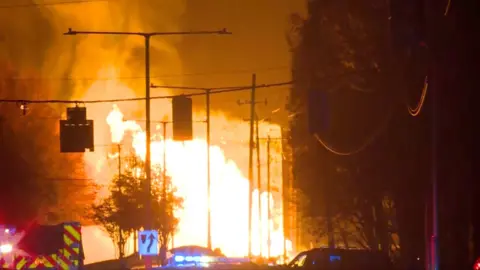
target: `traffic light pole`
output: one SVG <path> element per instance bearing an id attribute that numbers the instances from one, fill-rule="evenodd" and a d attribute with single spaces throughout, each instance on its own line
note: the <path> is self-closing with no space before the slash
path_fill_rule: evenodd
<path id="1" fill-rule="evenodd" d="M 210 250 L 212 249 L 211 224 L 211 161 L 210 150 L 211 146 L 210 129 L 210 125 L 211 121 L 210 116 L 210 94 L 211 90 L 207 88 L 206 93 L 206 126 L 207 160 L 207 245 Z"/>
<path id="2" fill-rule="evenodd" d="M 251 106 L 250 111 L 251 115 L 250 116 L 249 148 L 249 169 L 248 173 L 249 179 L 249 183 L 248 202 L 249 206 L 248 227 L 248 254 L 249 258 L 252 258 L 252 219 L 253 221 L 252 214 L 252 204 L 253 200 L 252 196 L 253 190 L 253 147 L 254 134 L 255 102 L 256 79 L 256 75 L 253 73 L 252 78 L 251 101 L 250 99 Z"/>
<path id="3" fill-rule="evenodd" d="M 162 121 L 163 137 L 163 157 L 162 172 L 163 188 L 162 186 L 163 192 L 162 192 L 164 202 L 165 212 L 163 213 L 167 212 L 167 187 L 167 165 L 166 161 L 167 143 L 167 126 L 168 122 L 166 121 Z M 167 249 L 168 244 L 167 240 L 162 246 L 163 249 Z M 172 231 L 172 249 L 173 247 L 174 231 L 173 233 Z"/>
<path id="4" fill-rule="evenodd" d="M 262 212 L 261 191 L 262 187 L 261 174 L 260 148 L 259 126 L 259 122 L 258 115 L 255 115 L 255 136 L 256 144 L 255 142 L 256 150 L 257 173 L 257 179 L 258 199 L 258 203 L 259 233 L 259 239 L 260 257 L 263 257 L 263 227 Z"/>
<path id="5" fill-rule="evenodd" d="M 268 193 L 267 202 L 267 253 L 267 258 L 270 259 L 271 255 L 271 230 L 270 226 L 271 208 L 270 198 L 271 194 L 271 180 L 270 167 L 271 163 L 270 156 L 271 158 L 270 147 L 271 139 L 269 135 L 267 138 L 267 195 Z"/>
<path id="6" fill-rule="evenodd" d="M 139 32 L 107 31 L 73 31 L 70 27 L 68 31 L 63 35 L 117 35 L 140 36 L 144 38 L 145 44 L 145 96 L 146 104 L 145 102 L 146 116 L 146 153 L 145 160 L 146 186 L 147 199 L 146 210 L 147 222 L 146 229 L 153 229 L 153 221 L 151 217 L 152 210 L 150 205 L 151 199 L 151 148 L 150 107 L 150 41 L 151 37 L 156 36 L 188 35 L 204 35 L 215 34 L 217 35 L 232 34 L 225 29 L 217 31 L 194 31 L 172 32 Z M 145 259 L 147 269 L 151 269 L 151 258 Z"/>
<path id="7" fill-rule="evenodd" d="M 145 70 L 146 74 L 145 81 L 145 93 L 146 101 L 145 105 L 146 115 L 146 151 L 145 162 L 146 186 L 146 205 L 147 229 L 153 229 L 152 210 L 151 199 L 151 132 L 150 93 L 150 41 L 151 35 L 146 35 L 148 36 L 144 36 L 145 44 Z M 152 265 L 151 259 L 147 257 L 145 261 L 145 265 L 147 269 L 151 269 Z"/>
<path id="8" fill-rule="evenodd" d="M 287 258 L 287 232 L 286 227 L 289 220 L 287 220 L 287 214 L 289 214 L 289 200 L 287 200 L 287 195 L 290 195 L 290 189 L 288 184 L 287 186 L 286 167 L 286 163 L 287 159 L 285 153 L 284 139 L 285 137 L 285 131 L 282 127 L 281 131 L 280 144 L 281 148 L 282 176 L 282 196 L 283 228 L 282 232 L 284 237 L 283 240 L 283 262 L 285 262 Z M 290 230 L 290 223 L 289 228 Z M 287 206 L 288 203 L 288 208 Z"/>

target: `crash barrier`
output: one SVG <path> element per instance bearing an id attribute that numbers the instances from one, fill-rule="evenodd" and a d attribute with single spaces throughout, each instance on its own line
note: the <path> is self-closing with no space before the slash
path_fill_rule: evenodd
<path id="1" fill-rule="evenodd" d="M 81 227 L 79 222 L 72 222 L 70 223 L 63 223 L 63 247 L 54 254 L 49 255 L 29 256 L 14 256 L 13 263 L 10 265 L 6 264 L 5 261 L 0 258 L 0 263 L 3 263 L 2 267 L 8 269 L 22 270 L 29 269 L 56 270 L 80 270 L 82 265 L 83 257 L 81 246 Z"/>

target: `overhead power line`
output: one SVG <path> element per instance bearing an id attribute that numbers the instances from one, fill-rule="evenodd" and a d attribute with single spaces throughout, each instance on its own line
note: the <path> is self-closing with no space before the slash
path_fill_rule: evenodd
<path id="1" fill-rule="evenodd" d="M 142 97 L 140 98 L 132 98 L 110 99 L 86 100 L 73 100 L 51 99 L 39 100 L 17 99 L 0 99 L 0 103 L 4 103 L 29 104 L 51 104 L 55 103 L 60 104 L 83 104 L 106 103 L 131 102 L 132 101 L 142 101 L 147 98 Z M 158 86 L 156 87 L 188 90 L 201 89 L 207 89 L 214 90 L 209 93 L 211 94 L 215 94 L 235 92 L 248 90 L 252 89 L 250 85 L 246 86 L 236 86 L 221 88 L 209 88 L 191 87 L 171 86 L 166 85 L 162 86 Z M 203 93 L 194 93 L 174 95 L 153 96 L 149 98 L 153 100 L 158 99 L 169 99 L 180 96 L 185 96 L 189 97 L 198 96 L 203 96 L 207 94 L 202 92 Z M 290 85 L 294 82 L 288 81 L 290 82 L 285 82 L 266 84 L 258 85 L 257 88 L 268 88 L 284 86 Z"/>
<path id="2" fill-rule="evenodd" d="M 67 0 L 65 1 L 55 1 L 40 3 L 20 3 L 8 5 L 0 5 L 0 9 L 6 9 L 21 8 L 36 7 L 49 6 L 70 5 L 74 4 L 93 3 L 108 2 L 112 2 L 115 0 Z"/>
<path id="3" fill-rule="evenodd" d="M 246 69 L 238 69 L 218 71 L 185 73 L 169 74 L 163 74 L 151 75 L 150 78 L 155 79 L 180 78 L 225 75 L 246 74 L 250 74 L 264 72 L 291 71 L 289 72 L 309 72 L 313 69 L 307 68 L 296 69 L 287 65 L 282 66 L 264 67 L 254 67 Z M 0 80 L 29 81 L 98 81 L 121 80 L 145 80 L 144 74 L 139 76 L 110 76 L 100 77 L 96 76 L 78 77 L 0 77 Z M 335 74 L 329 74 L 322 77 L 323 79 L 336 80 L 345 77 L 371 72 L 371 70 L 356 70 L 343 73 Z"/>
<path id="4" fill-rule="evenodd" d="M 421 95 L 416 107 L 413 108 L 411 107 L 407 104 L 407 109 L 410 115 L 414 117 L 418 116 L 421 112 L 422 109 L 427 95 L 428 87 L 428 77 L 425 77 L 424 84 L 423 86 Z"/>
<path id="5" fill-rule="evenodd" d="M 319 134 L 314 134 L 315 139 L 328 151 L 336 155 L 341 156 L 349 156 L 357 154 L 368 148 L 374 142 L 375 142 L 378 137 L 386 130 L 393 115 L 393 108 L 385 119 L 383 123 L 381 123 L 379 127 L 373 131 L 373 132 L 367 139 L 367 140 L 358 147 L 351 150 L 341 150 L 337 149 L 329 144 L 318 135 Z"/>
<path id="6" fill-rule="evenodd" d="M 171 74 L 161 74 L 150 76 L 150 78 L 155 79 L 180 78 L 193 77 L 202 77 L 209 76 L 226 75 L 245 74 L 249 74 L 263 72 L 270 72 L 286 70 L 291 70 L 291 67 L 287 66 L 279 66 L 277 67 L 256 68 L 248 69 L 243 69 L 222 71 L 202 72 L 185 73 Z M 0 77 L 0 80 L 28 81 L 98 81 L 121 80 L 144 80 L 146 76 L 142 75 L 143 76 L 112 76 L 98 77 L 94 76 L 90 77 L 10 77 L 12 78 L 4 77 Z"/>
<path id="7" fill-rule="evenodd" d="M 451 0 L 448 0 L 445 8 L 444 15 L 444 16 L 448 16 L 450 10 L 451 4 Z"/>

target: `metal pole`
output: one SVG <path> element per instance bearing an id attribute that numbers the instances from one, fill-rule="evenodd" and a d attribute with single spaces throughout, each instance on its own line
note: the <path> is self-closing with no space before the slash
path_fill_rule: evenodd
<path id="1" fill-rule="evenodd" d="M 151 35 L 144 35 L 145 43 L 145 71 L 146 75 L 145 84 L 146 101 L 145 105 L 146 113 L 146 150 L 145 165 L 147 202 L 146 207 L 147 229 L 153 229 L 153 222 L 151 216 L 151 129 L 150 106 L 150 39 Z"/>
<path id="2" fill-rule="evenodd" d="M 165 121 L 162 122 L 163 134 L 163 163 L 162 167 L 163 185 L 163 196 L 166 201 L 167 193 L 167 174 L 166 176 L 167 170 L 166 156 L 167 146 L 167 130 L 166 132 L 167 126 L 167 122 Z"/>
<path id="3" fill-rule="evenodd" d="M 147 199 L 146 208 L 146 229 L 153 229 L 153 225 L 151 204 L 152 200 L 151 195 L 151 129 L 150 106 L 150 39 L 151 35 L 144 35 L 145 43 L 145 71 L 146 75 L 145 84 L 145 93 L 146 101 L 145 105 L 146 113 L 146 150 L 145 163 L 146 185 L 146 201 Z M 145 256 L 145 269 L 152 269 L 152 258 L 149 256 Z"/>
<path id="4" fill-rule="evenodd" d="M 286 227 L 288 222 L 287 221 L 288 208 L 287 205 L 287 190 L 288 190 L 286 181 L 287 179 L 285 170 L 286 168 L 286 162 L 285 149 L 283 143 L 283 139 L 285 130 L 282 127 L 281 131 L 280 140 L 281 144 L 282 166 L 282 201 L 283 223 L 283 233 L 282 231 L 283 237 L 283 260 L 285 263 L 287 256 L 287 231 Z"/>
<path id="5" fill-rule="evenodd" d="M 164 121 L 162 122 L 163 136 L 163 160 L 162 171 L 163 185 L 162 190 L 163 188 L 163 193 L 164 207 L 167 208 L 168 205 L 167 202 L 167 180 L 168 182 L 167 173 L 167 164 L 166 160 L 167 144 L 167 123 L 169 122 Z M 174 232 L 172 232 L 172 244 L 173 242 Z M 163 248 L 166 248 L 167 244 L 167 242 L 164 243 L 165 247 Z M 166 210 L 165 208 L 165 213 L 167 213 L 167 209 Z"/>
<path id="6" fill-rule="evenodd" d="M 248 202 L 249 206 L 248 229 L 248 255 L 251 259 L 252 255 L 252 204 L 253 182 L 254 184 L 253 177 L 253 158 L 254 136 L 254 132 L 255 110 L 255 98 L 256 78 L 256 74 L 253 74 L 252 77 L 251 101 L 251 105 L 250 112 L 251 112 L 250 119 L 250 123 L 249 146 L 249 183 Z"/>
<path id="7" fill-rule="evenodd" d="M 211 251 L 212 247 L 211 223 L 211 173 L 210 148 L 211 144 L 210 131 L 210 91 L 208 88 L 206 91 L 206 127 L 207 155 L 207 246 Z"/>
<path id="8" fill-rule="evenodd" d="M 255 146 L 256 146 L 257 169 L 257 179 L 258 201 L 258 208 L 259 236 L 260 257 L 263 257 L 263 235 L 262 220 L 263 222 L 262 215 L 261 192 L 262 187 L 261 178 L 261 171 L 260 152 L 260 148 L 259 127 L 259 120 L 257 115 L 255 115 L 255 124 L 256 142 Z"/>
<path id="9" fill-rule="evenodd" d="M 267 258 L 270 259 L 271 255 L 271 231 L 270 227 L 271 211 L 270 199 L 271 193 L 271 187 L 270 162 L 271 162 L 270 157 L 270 147 L 271 139 L 269 135 L 267 138 L 267 192 L 268 196 L 267 203 L 267 244 L 268 242 L 267 251 Z"/>

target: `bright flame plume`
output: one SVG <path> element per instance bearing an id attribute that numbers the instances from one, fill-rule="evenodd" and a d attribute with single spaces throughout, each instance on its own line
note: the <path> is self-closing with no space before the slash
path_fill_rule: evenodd
<path id="1" fill-rule="evenodd" d="M 213 114 L 212 119 L 212 130 L 211 161 L 211 202 L 212 242 L 213 248 L 219 248 L 228 256 L 246 256 L 248 249 L 248 180 L 243 172 L 247 172 L 248 156 L 248 124 L 243 121 L 228 119 L 220 114 Z M 191 245 L 206 246 L 207 218 L 207 187 L 206 183 L 207 169 L 206 159 L 207 145 L 204 138 L 197 136 L 191 141 L 179 142 L 166 138 L 166 149 L 164 147 L 161 127 L 157 125 L 157 129 L 152 129 L 151 156 L 152 165 L 163 165 L 163 154 L 166 150 L 166 166 L 167 174 L 172 177 L 172 183 L 177 189 L 177 194 L 184 199 L 183 209 L 176 213 L 180 220 L 179 228 L 174 237 L 174 246 Z M 266 152 L 264 147 L 262 166 L 263 187 L 261 193 L 262 209 L 260 214 L 258 204 L 258 189 L 253 193 L 252 254 L 266 256 L 268 247 L 267 229 L 270 225 L 271 237 L 271 257 L 283 255 L 284 238 L 282 234 L 283 229 L 281 197 L 281 157 L 280 146 L 272 150 L 272 194 L 265 193 L 266 181 Z M 88 107 L 89 115 L 94 118 L 96 127 L 95 140 L 99 142 L 109 134 L 108 144 L 122 144 L 123 150 L 128 148 L 141 158 L 145 159 L 145 133 L 140 121 L 126 120 L 119 106 L 109 105 L 112 110 L 108 111 L 103 107 Z M 101 183 L 108 184 L 108 180 L 116 173 L 114 167 L 105 166 L 109 159 L 118 158 L 119 152 L 114 156 L 110 156 L 98 146 L 95 153 L 86 153 L 86 161 L 95 167 L 95 178 Z M 94 83 L 85 96 L 89 98 L 105 91 L 105 86 L 113 88 L 116 95 L 131 96 L 132 90 L 119 82 Z M 167 119 L 171 110 L 171 103 L 167 100 L 154 100 L 152 104 L 152 117 L 160 115 Z M 273 132 L 277 137 L 280 132 L 279 127 L 273 124 L 261 123 L 260 136 L 264 137 Z M 194 124 L 194 134 L 204 134 L 205 124 Z M 133 115 L 140 110 L 125 106 L 124 110 L 126 114 Z M 269 199 L 271 207 L 271 215 L 268 219 L 266 206 Z M 205 118 L 199 113 L 194 113 L 194 119 Z M 287 240 L 287 249 L 291 251 L 291 243 Z M 108 126 L 97 128 L 106 121 Z M 260 215 L 262 221 L 260 226 Z"/>

